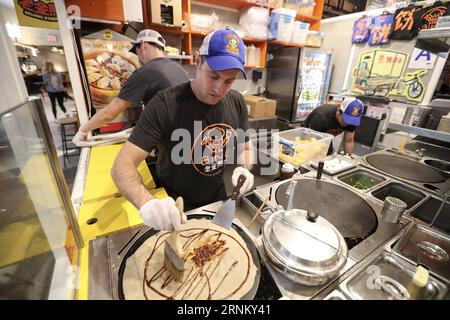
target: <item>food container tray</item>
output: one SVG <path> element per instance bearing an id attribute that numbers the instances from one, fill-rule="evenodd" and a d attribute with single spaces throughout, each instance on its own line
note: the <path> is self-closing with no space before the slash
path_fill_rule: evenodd
<path id="1" fill-rule="evenodd" d="M 437 278 L 430 276 L 427 283 L 424 287 L 419 287 L 412 281 L 416 271 L 416 267 L 392 253 L 393 252 L 384 251 L 379 255 L 366 267 L 361 269 L 354 275 L 349 278 L 343 285 L 344 290 L 352 299 L 359 300 L 438 300 L 445 299 L 448 294 L 448 286 Z"/>
<path id="2" fill-rule="evenodd" d="M 363 192 L 367 192 L 373 189 L 381 183 L 387 180 L 385 177 L 364 169 L 358 169 L 337 177 L 339 180 L 355 189 Z"/>
<path id="3" fill-rule="evenodd" d="M 351 159 L 338 155 L 333 155 L 324 159 L 320 161 L 324 161 L 324 165 L 323 172 L 329 175 L 335 175 L 354 168 L 357 166 L 357 163 Z M 321 160 L 317 160 L 315 161 L 311 161 L 310 163 L 313 168 L 318 169 L 318 162 Z"/>
<path id="4" fill-rule="evenodd" d="M 434 274 L 446 281 L 448 283 L 450 283 L 450 236 L 419 224 L 414 223 L 400 240 L 396 244 L 393 249 L 394 252 L 415 265 L 419 264 L 424 265 L 429 269 L 430 273 Z"/>

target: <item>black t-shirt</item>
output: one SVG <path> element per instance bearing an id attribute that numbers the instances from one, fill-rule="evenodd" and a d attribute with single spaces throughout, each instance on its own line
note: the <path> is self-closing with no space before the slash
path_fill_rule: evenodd
<path id="1" fill-rule="evenodd" d="M 336 118 L 336 111 L 339 106 L 335 104 L 328 104 L 318 107 L 312 111 L 305 121 L 305 126 L 317 131 L 331 134 L 335 137 L 345 131 L 350 132 L 354 132 L 356 128 L 355 126 L 349 125 L 342 127 Z"/>
<path id="2" fill-rule="evenodd" d="M 217 105 L 207 105 L 198 100 L 192 90 L 190 83 L 186 83 L 159 92 L 147 105 L 130 137 L 129 141 L 149 153 L 154 147 L 159 146 L 159 153 L 157 165 L 157 177 L 169 194 L 174 197 L 182 196 L 188 207 L 196 207 L 225 199 L 227 195 L 223 180 L 223 172 L 225 164 L 231 162 L 235 156 L 235 148 L 236 141 L 245 141 L 244 131 L 248 130 L 248 111 L 242 95 L 233 89 Z"/>
<path id="3" fill-rule="evenodd" d="M 165 57 L 161 57 L 152 60 L 135 71 L 126 82 L 119 94 L 119 98 L 127 101 L 135 105 L 140 105 L 142 100 L 145 105 L 158 91 L 169 88 L 189 81 L 189 79 L 186 72 L 180 64 L 176 63 Z"/>
<path id="4" fill-rule="evenodd" d="M 422 14 L 421 6 L 408 6 L 410 7 L 402 8 L 396 10 L 389 38 L 394 40 L 409 40 L 416 36 L 418 32 L 417 24 Z"/>
<path id="5" fill-rule="evenodd" d="M 443 3 L 438 1 L 434 5 L 424 8 L 420 10 L 420 18 L 417 22 L 416 28 L 419 30 L 426 30 L 434 28 L 437 24 L 438 18 L 446 15 L 448 10 L 448 3 Z"/>

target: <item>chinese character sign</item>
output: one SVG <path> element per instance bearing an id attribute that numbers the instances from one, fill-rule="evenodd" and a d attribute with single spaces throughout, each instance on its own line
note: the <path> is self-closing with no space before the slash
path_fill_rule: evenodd
<path id="1" fill-rule="evenodd" d="M 421 12 L 421 6 L 410 6 L 405 8 L 399 9 L 395 12 L 394 21 L 392 25 L 391 33 L 389 37 L 392 40 L 409 40 L 416 36 L 418 32 L 417 22 L 420 18 Z"/>
<path id="2" fill-rule="evenodd" d="M 384 14 L 373 18 L 370 32 L 369 41 L 368 40 L 369 45 L 376 45 L 385 44 L 389 42 L 389 36 L 394 18 L 394 14 Z"/>
<path id="3" fill-rule="evenodd" d="M 366 16 L 364 16 L 359 19 L 355 21 L 352 34 L 352 43 L 362 43 L 367 42 L 370 32 L 370 26 L 372 21 L 372 17 Z"/>
<path id="4" fill-rule="evenodd" d="M 424 92 L 424 86 L 421 78 L 427 73 L 426 69 L 415 70 L 409 73 L 405 73 L 409 55 L 400 51 L 378 49 L 376 50 L 366 51 L 361 53 L 352 75 L 353 79 L 351 91 L 355 93 L 373 96 L 402 96 L 411 101 L 419 102 L 422 100 Z"/>
<path id="5" fill-rule="evenodd" d="M 24 26 L 58 29 L 59 25 L 57 17 L 55 5 L 53 0 L 14 0 L 14 3 L 18 20 L 19 21 L 19 25 Z"/>

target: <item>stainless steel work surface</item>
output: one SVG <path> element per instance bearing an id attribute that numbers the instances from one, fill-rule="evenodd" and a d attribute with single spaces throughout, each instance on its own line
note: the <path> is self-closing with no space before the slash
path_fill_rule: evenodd
<path id="1" fill-rule="evenodd" d="M 361 269 L 347 280 L 343 286 L 345 293 L 353 299 L 362 300 L 436 300 L 443 299 L 447 296 L 448 289 L 447 285 L 435 278 L 430 276 L 427 283 L 424 287 L 419 287 L 412 281 L 415 274 L 415 267 L 411 266 L 405 261 L 390 252 L 384 251 L 378 256 L 365 268 Z"/>
<path id="2" fill-rule="evenodd" d="M 445 281 L 450 282 L 450 236 L 419 224 L 412 224 L 405 235 L 401 238 L 394 248 L 394 252 L 408 260 L 415 265 L 420 264 L 426 266 L 430 272 L 444 279 Z"/>
<path id="3" fill-rule="evenodd" d="M 421 151 L 425 156 L 450 162 L 450 149 L 425 143 L 417 142 L 412 142 L 405 145 L 405 149 L 415 152 L 417 150 L 424 149 Z"/>

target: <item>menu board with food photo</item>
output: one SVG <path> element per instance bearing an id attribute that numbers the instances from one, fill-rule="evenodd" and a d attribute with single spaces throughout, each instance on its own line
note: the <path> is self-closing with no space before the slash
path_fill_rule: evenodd
<path id="1" fill-rule="evenodd" d="M 121 89 L 127 80 L 136 69 L 140 67 L 139 59 L 135 54 L 128 52 L 132 46 L 131 40 L 124 36 L 111 31 L 104 31 L 95 34 L 96 38 L 92 35 L 81 39 L 81 43 L 84 60 L 86 74 L 92 101 L 94 108 L 101 109 L 111 102 L 119 93 Z"/>

